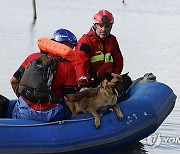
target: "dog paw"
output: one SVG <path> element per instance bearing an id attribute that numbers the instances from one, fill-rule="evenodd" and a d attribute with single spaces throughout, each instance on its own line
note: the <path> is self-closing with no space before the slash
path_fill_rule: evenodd
<path id="1" fill-rule="evenodd" d="M 118 120 L 123 120 L 124 116 L 123 118 L 123 115 L 119 115 L 117 116 Z"/>
<path id="2" fill-rule="evenodd" d="M 95 128 L 98 129 L 100 128 L 100 125 L 95 125 Z"/>
<path id="3" fill-rule="evenodd" d="M 100 128 L 100 121 L 98 122 L 96 120 L 95 124 L 95 128 L 97 129 Z"/>

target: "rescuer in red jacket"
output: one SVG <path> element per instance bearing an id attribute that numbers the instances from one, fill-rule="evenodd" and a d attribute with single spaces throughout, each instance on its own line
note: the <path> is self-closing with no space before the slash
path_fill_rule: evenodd
<path id="1" fill-rule="evenodd" d="M 45 42 L 46 48 L 41 46 L 40 52 L 33 53 L 28 56 L 24 61 L 16 72 L 15 72 L 10 81 L 12 87 L 18 98 L 13 109 L 12 116 L 13 119 L 25 119 L 36 120 L 44 122 L 49 122 L 62 120 L 71 118 L 71 112 L 64 99 L 64 96 L 66 96 L 67 100 L 71 102 L 76 102 L 80 100 L 85 97 L 91 97 L 96 94 L 96 90 L 90 88 L 78 93 L 76 90 L 76 74 L 75 69 L 67 56 L 66 60 L 59 61 L 56 66 L 56 70 L 52 80 L 52 86 L 51 93 L 47 93 L 50 99 L 45 101 L 40 99 L 29 97 L 33 96 L 34 92 L 33 88 L 38 89 L 40 87 L 32 87 L 35 85 L 32 80 L 36 74 L 36 79 L 40 78 L 44 78 L 45 73 L 41 75 L 38 73 L 36 73 L 37 69 L 31 68 L 31 72 L 23 78 L 27 78 L 25 80 L 21 80 L 26 71 L 26 67 L 28 67 L 34 59 L 38 58 L 42 52 L 47 55 L 53 57 L 61 57 L 61 52 L 70 51 L 71 53 L 73 49 L 77 42 L 76 38 L 74 34 L 68 30 L 64 29 L 60 29 L 55 31 L 51 39 Z M 23 92 L 19 93 L 19 86 L 20 84 L 24 86 Z M 58 49 L 58 54 L 53 50 Z M 28 79 L 31 79 L 32 82 L 27 82 Z M 54 41 L 57 45 L 52 45 Z M 62 44 L 65 47 L 61 48 Z M 37 67 L 41 65 L 36 64 Z M 39 97 L 41 94 L 39 92 Z M 54 95 L 50 95 L 53 93 Z M 46 82 L 43 83 L 47 84 Z"/>
<path id="2" fill-rule="evenodd" d="M 104 80 L 105 71 L 112 73 L 120 74 L 122 72 L 123 66 L 123 57 L 120 50 L 119 45 L 115 36 L 110 33 L 113 25 L 114 23 L 114 18 L 112 14 L 108 11 L 106 10 L 100 10 L 94 15 L 93 20 L 93 25 L 88 33 L 83 35 L 78 42 L 75 52 L 77 55 L 77 61 L 75 65 L 77 78 L 78 87 L 80 88 L 85 87 L 94 87 L 98 85 L 102 80 Z"/>

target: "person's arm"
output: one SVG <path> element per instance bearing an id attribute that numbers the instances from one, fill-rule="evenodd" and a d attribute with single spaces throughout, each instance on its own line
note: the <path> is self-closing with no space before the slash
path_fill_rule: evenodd
<path id="1" fill-rule="evenodd" d="M 13 90 L 17 97 L 18 95 L 18 89 L 19 81 L 13 76 L 10 80 L 11 85 Z"/>
<path id="2" fill-rule="evenodd" d="M 71 102 L 75 102 L 79 101 L 83 98 L 85 97 L 89 98 L 92 97 L 97 93 L 95 89 L 93 88 L 89 88 L 87 89 L 86 89 L 80 92 L 76 92 L 75 94 L 71 94 L 66 96 L 67 100 L 67 101 Z"/>
<path id="3" fill-rule="evenodd" d="M 121 74 L 121 73 L 123 69 L 124 64 L 124 60 L 120 49 L 119 45 L 117 41 L 114 42 L 116 42 L 114 50 L 112 54 L 113 54 L 113 71 L 112 69 L 113 73 L 120 74 Z"/>
<path id="4" fill-rule="evenodd" d="M 15 92 L 16 96 L 19 96 L 18 91 L 18 87 L 21 79 L 24 72 L 25 68 L 21 65 L 19 68 L 14 74 L 10 80 L 10 83 L 14 92 Z"/>
<path id="5" fill-rule="evenodd" d="M 79 40 L 77 45 L 75 49 L 75 52 L 77 56 L 77 60 L 75 65 L 77 78 L 77 83 L 79 88 L 86 87 L 88 87 L 88 72 L 90 60 L 90 52 L 91 48 L 89 44 L 90 44 L 89 40 L 88 40 L 86 35 L 82 35 L 84 36 Z"/>
<path id="6" fill-rule="evenodd" d="M 67 101 L 72 102 L 76 102 L 80 100 L 85 97 L 91 97 L 95 95 L 96 94 L 96 90 L 92 88 L 88 88 L 83 90 L 84 91 L 78 92 L 77 93 L 76 84 L 76 72 L 74 67 L 70 64 L 69 63 L 69 67 L 66 70 L 65 80 L 64 87 L 64 91 L 65 89 L 64 93 L 67 99 Z M 61 72 L 59 72 L 59 73 L 63 73 Z M 63 64 L 62 62 L 61 65 Z M 57 72 L 58 74 L 58 70 Z"/>

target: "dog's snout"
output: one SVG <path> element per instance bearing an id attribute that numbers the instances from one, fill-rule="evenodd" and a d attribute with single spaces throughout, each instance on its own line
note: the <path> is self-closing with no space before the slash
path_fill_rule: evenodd
<path id="1" fill-rule="evenodd" d="M 121 82 L 116 82 L 118 83 L 114 84 L 113 89 L 114 93 L 117 94 L 118 98 L 119 97 L 124 94 L 125 90 L 124 92 L 124 88 Z"/>

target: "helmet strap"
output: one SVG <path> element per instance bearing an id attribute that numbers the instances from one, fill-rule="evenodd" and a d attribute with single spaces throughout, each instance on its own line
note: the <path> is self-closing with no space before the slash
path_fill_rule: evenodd
<path id="1" fill-rule="evenodd" d="M 92 27 L 95 32 L 97 27 L 95 23 L 94 22 Z"/>
<path id="2" fill-rule="evenodd" d="M 94 32 L 95 34 L 96 32 L 96 26 L 97 25 L 93 24 L 92 29 Z"/>

